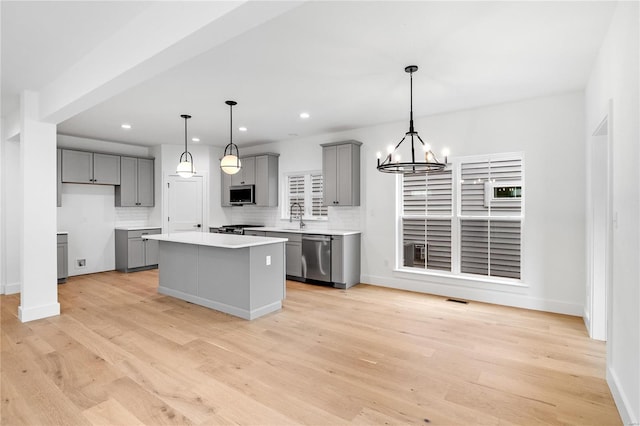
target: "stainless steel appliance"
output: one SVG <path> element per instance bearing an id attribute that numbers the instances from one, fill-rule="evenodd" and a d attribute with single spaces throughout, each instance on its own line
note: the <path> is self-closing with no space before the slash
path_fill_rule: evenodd
<path id="1" fill-rule="evenodd" d="M 230 204 L 234 205 L 255 204 L 255 185 L 237 185 L 229 187 L 230 195 Z"/>
<path id="2" fill-rule="evenodd" d="M 248 228 L 261 227 L 264 225 L 256 225 L 241 224 L 237 225 L 225 225 L 218 228 L 217 227 L 217 232 L 220 233 L 227 233 L 240 235 L 244 235 L 244 228 Z"/>
<path id="3" fill-rule="evenodd" d="M 316 280 L 320 281 L 331 282 L 331 243 L 332 237 L 325 235 L 318 235 L 304 234 L 302 237 L 302 270 L 303 278 Z"/>

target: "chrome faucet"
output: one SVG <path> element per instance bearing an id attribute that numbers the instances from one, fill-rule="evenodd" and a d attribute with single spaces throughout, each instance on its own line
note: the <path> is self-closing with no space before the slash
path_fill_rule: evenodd
<path id="1" fill-rule="evenodd" d="M 295 202 L 290 205 L 290 222 L 292 222 L 293 216 L 292 212 L 294 206 L 298 206 L 298 210 L 300 221 L 299 223 L 300 229 L 305 229 L 303 228 L 307 225 L 303 222 L 302 207 L 299 203 Z"/>

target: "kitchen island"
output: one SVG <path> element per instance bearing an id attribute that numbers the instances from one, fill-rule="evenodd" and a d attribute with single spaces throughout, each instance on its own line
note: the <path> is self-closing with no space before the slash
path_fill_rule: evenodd
<path id="1" fill-rule="evenodd" d="M 149 235 L 145 238 L 159 241 L 158 263 L 159 267 L 159 293 L 167 295 L 246 319 L 251 320 L 280 309 L 285 295 L 285 246 L 286 238 L 265 238 L 239 235 L 188 232 L 168 234 Z"/>

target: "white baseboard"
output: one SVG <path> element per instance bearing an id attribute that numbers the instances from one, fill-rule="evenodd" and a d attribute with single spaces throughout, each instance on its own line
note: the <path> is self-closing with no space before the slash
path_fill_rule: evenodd
<path id="1" fill-rule="evenodd" d="M 16 282 L 18 283 L 11 283 L 5 284 L 3 288 L 1 289 L 0 294 L 4 294 L 8 295 L 13 294 L 20 293 L 21 288 L 20 290 L 21 285 L 20 282 Z"/>
<path id="2" fill-rule="evenodd" d="M 18 317 L 21 322 L 26 322 L 50 317 L 60 315 L 60 303 L 52 303 L 52 304 L 33 307 L 24 309 L 22 306 L 19 306 L 18 311 Z"/>
<path id="3" fill-rule="evenodd" d="M 361 276 L 361 282 L 379 286 L 444 296 L 521 308 L 557 313 L 582 317 L 584 309 L 583 305 L 553 300 L 531 297 L 525 294 L 481 289 L 469 286 L 440 284 L 436 282 L 430 282 L 422 280 L 412 280 L 366 275 Z"/>
<path id="4" fill-rule="evenodd" d="M 613 397 L 620 415 L 624 424 L 630 426 L 639 424 L 640 419 L 633 413 L 631 405 L 624 391 L 620 386 L 619 380 L 617 374 L 612 370 L 610 366 L 607 366 L 606 373 L 606 378 Z"/>

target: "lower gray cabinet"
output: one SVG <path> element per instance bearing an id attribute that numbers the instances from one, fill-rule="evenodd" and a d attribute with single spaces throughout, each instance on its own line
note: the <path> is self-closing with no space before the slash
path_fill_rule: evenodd
<path id="1" fill-rule="evenodd" d="M 116 229 L 116 239 L 115 244 L 116 254 L 116 270 L 124 272 L 130 272 L 140 270 L 149 269 L 157 267 L 158 261 L 158 241 L 144 239 L 145 235 L 161 234 L 161 228 L 151 228 L 139 229 L 132 230 L 122 229 Z"/>
<path id="2" fill-rule="evenodd" d="M 286 249 L 286 276 L 294 279 L 302 277 L 302 235 L 298 233 L 270 232 L 263 232 L 264 236 L 274 238 L 287 238 L 288 240 L 285 245 Z"/>
<path id="3" fill-rule="evenodd" d="M 57 234 L 57 275 L 58 283 L 62 283 L 67 281 L 68 275 L 68 234 Z"/>
<path id="4" fill-rule="evenodd" d="M 353 234 L 341 236 L 333 236 L 331 244 L 331 280 L 336 288 L 348 288 L 360 282 L 360 234 Z"/>

